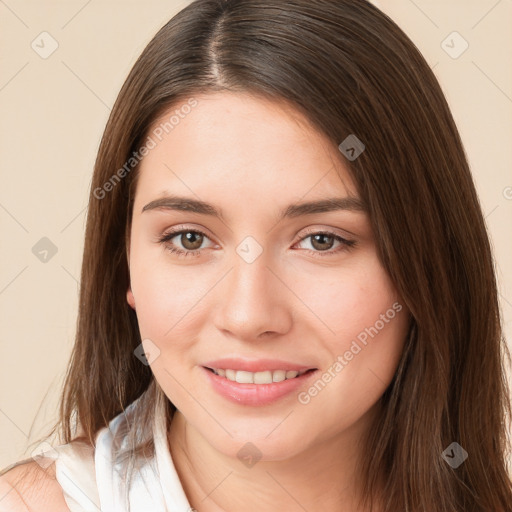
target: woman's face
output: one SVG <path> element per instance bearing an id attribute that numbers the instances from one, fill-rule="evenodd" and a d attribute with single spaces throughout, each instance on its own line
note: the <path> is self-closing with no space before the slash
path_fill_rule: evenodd
<path id="1" fill-rule="evenodd" d="M 136 191 L 129 249 L 131 285 L 126 298 L 136 311 L 144 347 L 157 382 L 186 420 L 209 444 L 228 456 L 235 456 L 248 440 L 253 443 L 266 461 L 287 458 L 367 424 L 376 403 L 392 379 L 400 358 L 408 323 L 407 312 L 378 258 L 370 223 L 345 164 L 344 156 L 295 111 L 285 109 L 285 105 L 245 95 L 224 92 L 199 96 L 172 109 L 151 129 Z M 336 199 L 328 207 L 297 208 L 301 204 Z M 211 206 L 192 207 L 198 200 Z M 207 367 L 221 370 L 217 376 Z M 350 134 L 341 133 L 340 142 Z"/>

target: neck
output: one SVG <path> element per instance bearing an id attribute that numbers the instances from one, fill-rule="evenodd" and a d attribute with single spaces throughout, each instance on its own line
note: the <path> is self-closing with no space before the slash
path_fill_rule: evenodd
<path id="1" fill-rule="evenodd" d="M 254 512 L 264 510 L 268 512 L 318 510 L 325 512 L 366 512 L 356 506 L 361 491 L 360 480 L 356 474 L 356 466 L 360 456 L 360 439 L 355 436 L 356 431 L 360 436 L 361 428 L 354 425 L 351 431 L 311 446 L 293 457 L 285 460 L 260 460 L 249 468 L 239 460 L 229 457 L 215 449 L 193 426 L 188 423 L 180 411 L 176 410 L 169 431 L 169 443 L 173 462 L 191 506 L 199 512 L 232 512 L 240 510 Z"/>

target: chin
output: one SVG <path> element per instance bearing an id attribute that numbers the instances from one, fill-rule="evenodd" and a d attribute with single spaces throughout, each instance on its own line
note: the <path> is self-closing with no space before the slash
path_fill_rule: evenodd
<path id="1" fill-rule="evenodd" d="M 212 437 L 211 432 L 200 432 L 206 441 L 218 451 L 231 458 L 239 458 L 243 463 L 245 459 L 256 458 L 261 461 L 276 461 L 290 459 L 306 449 L 307 445 L 304 438 L 304 432 L 291 432 L 286 428 L 276 427 L 280 422 L 267 422 L 255 428 L 247 428 L 246 423 L 238 429 L 234 429 L 231 423 L 231 431 L 232 437 L 224 431 L 220 435 Z"/>

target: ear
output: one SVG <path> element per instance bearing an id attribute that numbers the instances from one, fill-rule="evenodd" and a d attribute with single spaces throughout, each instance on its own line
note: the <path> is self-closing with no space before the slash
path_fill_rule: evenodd
<path id="1" fill-rule="evenodd" d="M 135 310 L 135 301 L 132 290 L 131 289 L 131 285 L 129 285 L 126 296 L 128 304 Z M 125 245 L 128 270 L 130 269 L 130 242 L 128 234 L 125 239 Z"/>
<path id="2" fill-rule="evenodd" d="M 131 286 L 130 286 L 127 291 L 127 296 L 126 294 L 128 304 L 135 310 L 136 309 L 135 305 L 135 301 L 132 290 L 131 291 Z"/>

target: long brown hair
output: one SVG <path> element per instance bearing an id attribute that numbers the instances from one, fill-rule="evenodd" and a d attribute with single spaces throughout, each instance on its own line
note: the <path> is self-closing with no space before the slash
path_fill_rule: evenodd
<path id="1" fill-rule="evenodd" d="M 459 133 L 437 80 L 415 45 L 391 19 L 365 0 L 196 0 L 171 19 L 154 37 L 135 64 L 121 90 L 107 124 L 95 164 L 88 209 L 76 340 L 62 396 L 59 424 L 65 443 L 81 437 L 93 445 L 97 432 L 138 397 L 145 403 L 136 427 L 146 434 L 144 443 L 134 442 L 134 452 L 152 447 L 148 431 L 157 399 L 162 394 L 149 369 L 134 356 L 134 350 L 141 342 L 136 315 L 125 301 L 129 280 L 126 252 L 138 166 L 127 163 L 146 141 L 152 125 L 165 112 L 186 103 L 196 94 L 227 90 L 256 94 L 292 104 L 337 146 L 352 133 L 365 144 L 365 151 L 353 162 L 339 156 L 350 171 L 369 211 L 379 256 L 413 318 L 397 373 L 380 401 L 381 412 L 367 439 L 359 473 L 364 483 L 364 505 L 372 505 L 380 476 L 384 474 L 384 512 L 512 512 L 512 486 L 507 466 L 507 428 L 511 407 L 504 366 L 505 355 L 511 361 L 502 333 L 496 281 L 490 243 Z M 455 441 L 469 456 L 456 470 L 447 463 L 441 453 Z M 174 407 L 167 399 L 168 417 L 170 422 Z"/>

